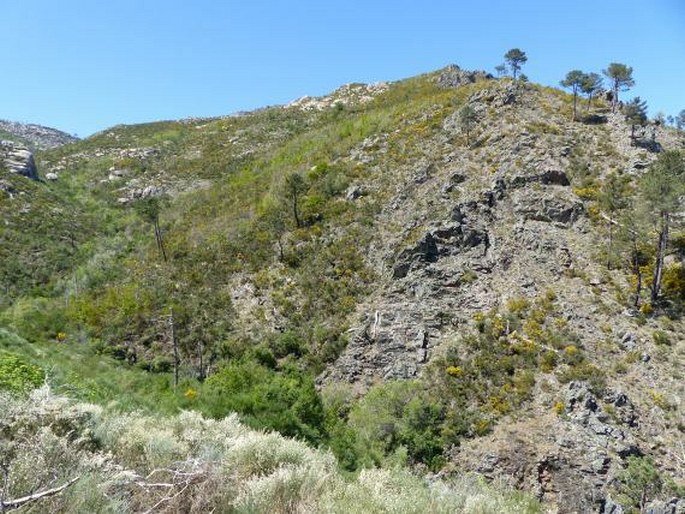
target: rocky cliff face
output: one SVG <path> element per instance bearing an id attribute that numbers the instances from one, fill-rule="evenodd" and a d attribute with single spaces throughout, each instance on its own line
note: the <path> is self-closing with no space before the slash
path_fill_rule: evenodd
<path id="1" fill-rule="evenodd" d="M 478 138 L 469 152 L 453 148 L 453 141 L 461 136 L 457 124 L 448 115 L 439 134 L 423 143 L 423 155 L 412 163 L 394 169 L 394 192 L 383 209 L 369 257 L 380 277 L 379 286 L 358 309 L 357 327 L 341 357 L 319 378 L 324 383 L 348 382 L 361 392 L 382 380 L 417 378 L 445 344 L 458 339 L 478 314 L 496 310 L 515 297 L 532 299 L 550 289 L 557 295 L 564 321 L 601 368 L 613 366 L 617 360 L 634 359 L 626 378 L 612 374 L 603 397 L 593 395 L 582 382 L 563 384 L 553 377 L 544 378 L 524 419 L 513 418 L 498 424 L 491 436 L 476 439 L 453 450 L 453 462 L 458 469 L 476 471 L 534 491 L 554 512 L 612 512 L 610 492 L 628 457 L 652 454 L 657 447 L 664 466 L 677 474 L 683 470 L 672 444 L 683 437 L 670 415 L 653 406 L 654 384 L 668 392 L 668 404 L 681 404 L 685 391 L 667 370 L 679 360 L 677 356 L 656 364 L 650 357 L 661 351 L 651 342 L 655 324 L 636 328 L 634 314 L 616 303 L 616 290 L 630 288 L 624 275 L 603 269 L 596 259 L 598 240 L 585 204 L 571 185 L 571 176 L 581 160 L 602 176 L 614 168 L 627 175 L 637 175 L 656 158 L 661 147 L 631 145 L 620 116 L 612 116 L 602 127 L 574 124 L 555 113 L 564 109 L 558 100 L 547 98 L 545 106 L 532 90 L 503 85 L 474 92 L 468 102 L 481 116 Z M 440 85 L 462 84 L 462 70 L 449 69 L 438 78 Z M 663 130 L 656 138 L 667 148 L 681 148 L 684 141 Z M 366 157 L 380 177 L 386 164 L 377 153 Z M 357 187 L 366 191 L 389 187 L 373 180 Z M 555 402 L 564 407 L 563 417 L 551 411 Z M 662 130 L 656 127 L 645 130 L 645 141 L 653 136 L 647 132 Z M 682 333 L 672 333 L 675 338 L 682 349 Z"/>
<path id="2" fill-rule="evenodd" d="M 21 175 L 33 180 L 38 180 L 38 173 L 32 152 L 25 146 L 9 141 L 0 141 L 0 164 L 3 164 L 6 170 L 10 173 Z"/>

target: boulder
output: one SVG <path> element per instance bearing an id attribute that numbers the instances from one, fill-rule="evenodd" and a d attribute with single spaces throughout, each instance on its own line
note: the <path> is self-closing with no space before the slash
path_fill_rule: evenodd
<path id="1" fill-rule="evenodd" d="M 39 180 L 37 169 L 33 155 L 27 147 L 11 141 L 0 141 L 0 161 L 9 172 L 21 175 L 33 180 Z"/>

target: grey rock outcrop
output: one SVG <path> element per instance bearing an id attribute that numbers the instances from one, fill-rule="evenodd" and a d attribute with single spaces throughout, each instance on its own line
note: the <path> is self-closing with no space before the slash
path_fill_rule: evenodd
<path id="1" fill-rule="evenodd" d="M 4 120 L 0 120 L 0 130 L 15 136 L 32 148 L 39 150 L 55 148 L 78 140 L 79 139 L 62 131 L 55 129 L 35 124 L 27 124 Z"/>
<path id="2" fill-rule="evenodd" d="M 548 222 L 556 222 L 564 224 L 572 224 L 581 216 L 584 211 L 583 203 L 571 192 L 564 188 L 560 188 L 555 191 L 534 191 L 528 190 L 523 193 L 517 192 L 514 197 L 514 203 L 516 211 L 527 219 Z"/>
<path id="3" fill-rule="evenodd" d="M 443 69 L 436 78 L 436 82 L 439 87 L 446 88 L 455 88 L 481 80 L 493 79 L 492 75 L 484 71 L 473 71 L 465 70 L 456 65 L 452 64 Z"/>
<path id="4" fill-rule="evenodd" d="M 21 175 L 33 180 L 39 180 L 37 169 L 33 155 L 29 149 L 19 144 L 9 141 L 0 141 L 0 163 L 6 168 L 8 172 Z"/>

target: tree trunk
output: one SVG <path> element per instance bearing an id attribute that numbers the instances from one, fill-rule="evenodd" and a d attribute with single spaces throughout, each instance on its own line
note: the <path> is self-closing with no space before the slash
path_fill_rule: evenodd
<path id="1" fill-rule="evenodd" d="M 667 212 L 661 212 L 661 228 L 657 242 L 655 260 L 655 266 L 651 292 L 651 302 L 654 304 L 657 300 L 660 292 L 663 275 L 664 258 L 668 241 L 669 223 L 669 216 Z"/>
<path id="2" fill-rule="evenodd" d="M 170 316 L 171 336 L 173 349 L 174 371 L 174 390 L 178 386 L 179 380 L 179 372 L 180 360 L 178 348 L 178 343 L 176 335 L 174 311 L 173 307 L 171 307 L 170 312 Z"/>
<path id="3" fill-rule="evenodd" d="M 573 121 L 576 121 L 577 119 L 577 93 L 574 88 L 573 97 Z"/>
<path id="4" fill-rule="evenodd" d="M 199 346 L 199 366 L 198 381 L 203 382 L 205 378 L 204 361 L 204 342 L 200 339 Z"/>
<path id="5" fill-rule="evenodd" d="M 633 240 L 633 272 L 636 277 L 636 285 L 634 305 L 635 309 L 639 309 L 640 305 L 641 292 L 642 288 L 642 273 L 640 268 L 639 257 L 639 253 L 637 244 L 637 240 L 635 237 Z"/>
<path id="6" fill-rule="evenodd" d="M 297 194 L 293 194 L 293 212 L 297 228 L 301 228 L 301 221 L 299 215 L 298 202 L 298 198 Z"/>
<path id="7" fill-rule="evenodd" d="M 610 221 L 609 224 L 609 234 L 607 252 L 607 269 L 610 270 L 611 268 L 611 258 L 613 247 L 613 225 Z"/>
<path id="8" fill-rule="evenodd" d="M 163 262 L 167 262 L 167 256 L 164 245 L 161 230 L 158 219 L 154 219 L 154 225 L 155 235 L 157 243 L 158 248 L 163 258 Z"/>

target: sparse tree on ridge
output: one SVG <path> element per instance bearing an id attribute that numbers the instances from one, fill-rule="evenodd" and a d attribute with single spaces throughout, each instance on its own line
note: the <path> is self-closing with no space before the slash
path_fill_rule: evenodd
<path id="1" fill-rule="evenodd" d="M 506 65 L 504 64 L 500 64 L 496 66 L 495 65 L 495 70 L 499 78 L 505 75 L 506 75 L 507 71 Z"/>
<path id="2" fill-rule="evenodd" d="M 631 127 L 631 142 L 635 144 L 635 127 L 644 125 L 648 119 L 647 114 L 647 105 L 646 101 L 642 101 L 639 97 L 635 97 L 625 105 L 622 111 Z"/>
<path id="3" fill-rule="evenodd" d="M 681 110 L 679 114 L 676 116 L 674 121 L 676 126 L 679 130 L 681 130 L 685 129 L 685 110 Z"/>
<path id="4" fill-rule="evenodd" d="M 560 85 L 565 88 L 571 89 L 573 96 L 573 120 L 577 120 L 577 99 L 578 93 L 581 89 L 584 83 L 586 76 L 587 75 L 580 70 L 573 70 L 568 72 L 564 80 L 560 81 Z"/>
<path id="5" fill-rule="evenodd" d="M 613 96 L 612 101 L 612 112 L 614 112 L 619 101 L 619 91 L 626 91 L 636 84 L 632 76 L 633 68 L 621 63 L 610 63 L 607 69 L 603 70 L 602 73 L 610 79 Z"/>
<path id="6" fill-rule="evenodd" d="M 504 56 L 505 60 L 512 72 L 514 80 L 516 80 L 522 65 L 527 62 L 527 56 L 524 52 L 517 48 L 513 48 L 508 51 Z"/>
<path id="7" fill-rule="evenodd" d="M 603 81 L 601 76 L 596 73 L 592 72 L 584 75 L 583 81 L 581 85 L 581 92 L 587 96 L 588 100 L 587 108 L 590 109 L 593 96 L 602 89 L 603 85 Z"/>

